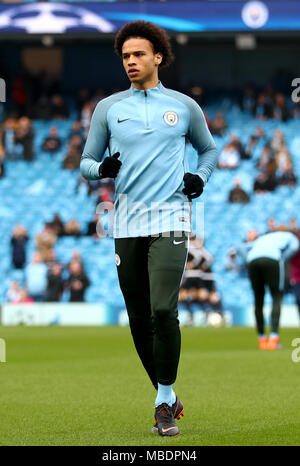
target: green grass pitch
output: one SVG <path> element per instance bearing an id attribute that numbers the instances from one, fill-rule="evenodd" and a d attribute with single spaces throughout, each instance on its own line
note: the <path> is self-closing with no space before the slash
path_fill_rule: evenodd
<path id="1" fill-rule="evenodd" d="M 292 339 L 299 337 L 299 329 L 281 329 L 281 339 L 286 348 L 276 351 L 258 351 L 254 328 L 182 328 L 182 350 L 178 378 L 174 388 L 184 403 L 185 415 L 179 422 L 180 434 L 177 438 L 164 438 L 150 432 L 153 421 L 155 393 L 135 352 L 128 328 L 110 327 L 92 328 L 36 327 L 0 327 L 0 337 L 6 339 L 7 363 L 0 363 L 0 445 L 94 445 L 113 446 L 118 445 L 177 446 L 226 445 L 300 445 L 300 404 L 299 400 L 300 364 L 292 361 Z"/>

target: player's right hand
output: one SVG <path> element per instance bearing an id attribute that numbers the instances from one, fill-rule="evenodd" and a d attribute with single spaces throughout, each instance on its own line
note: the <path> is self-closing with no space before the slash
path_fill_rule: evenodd
<path id="1" fill-rule="evenodd" d="M 102 178 L 116 178 L 120 169 L 122 162 L 118 159 L 121 153 L 117 152 L 111 156 L 105 158 L 102 164 L 100 165 L 99 170 L 99 176 Z"/>

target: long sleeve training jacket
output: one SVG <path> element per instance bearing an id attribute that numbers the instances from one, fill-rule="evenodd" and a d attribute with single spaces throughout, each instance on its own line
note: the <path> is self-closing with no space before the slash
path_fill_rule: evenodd
<path id="1" fill-rule="evenodd" d="M 115 238 L 153 235 L 167 231 L 190 231 L 190 205 L 186 196 L 182 193 L 183 184 L 186 136 L 198 153 L 198 164 L 196 172 L 206 184 L 217 162 L 217 149 L 206 123 L 202 110 L 194 100 L 184 94 L 166 88 L 160 83 L 155 87 L 145 91 L 131 86 L 128 90 L 114 94 L 98 103 L 93 114 L 89 133 L 81 159 L 80 169 L 83 177 L 89 180 L 99 179 L 99 168 L 105 156 L 108 147 L 110 155 L 120 151 L 121 168 L 115 180 L 116 186 L 114 233 Z"/>

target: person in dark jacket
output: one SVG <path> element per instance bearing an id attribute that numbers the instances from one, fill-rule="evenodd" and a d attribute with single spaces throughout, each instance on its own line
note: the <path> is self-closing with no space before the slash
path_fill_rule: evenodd
<path id="1" fill-rule="evenodd" d="M 84 297 L 86 289 L 88 288 L 90 284 L 89 280 L 87 276 L 83 270 L 82 264 L 76 260 L 72 260 L 69 266 L 70 275 L 66 283 L 66 287 L 70 290 L 70 297 L 69 302 L 84 302 Z"/>
<path id="2" fill-rule="evenodd" d="M 56 152 L 60 149 L 62 142 L 58 134 L 58 132 L 57 128 L 53 126 L 54 127 L 51 127 L 49 131 L 49 135 L 44 139 L 42 146 L 42 150 L 46 152 L 52 153 Z"/>
<path id="3" fill-rule="evenodd" d="M 19 124 L 18 128 L 15 133 L 15 143 L 23 145 L 23 159 L 27 161 L 33 161 L 33 146 L 34 132 L 29 119 L 24 116 L 19 119 Z"/>
<path id="4" fill-rule="evenodd" d="M 234 188 L 230 191 L 228 201 L 234 203 L 248 203 L 250 199 L 249 195 L 245 192 L 241 186 L 241 184 L 239 178 L 235 178 L 234 183 Z"/>
<path id="5" fill-rule="evenodd" d="M 26 228 L 21 225 L 16 225 L 13 232 L 10 242 L 12 247 L 12 262 L 14 267 L 18 269 L 23 269 L 26 262 L 26 244 L 29 238 L 28 237 Z"/>
<path id="6" fill-rule="evenodd" d="M 47 279 L 48 279 L 46 295 L 47 295 L 47 299 L 46 297 L 47 302 L 56 302 L 60 301 L 61 298 L 64 290 L 64 281 L 62 277 L 62 265 L 59 263 L 55 263 L 49 270 Z"/>

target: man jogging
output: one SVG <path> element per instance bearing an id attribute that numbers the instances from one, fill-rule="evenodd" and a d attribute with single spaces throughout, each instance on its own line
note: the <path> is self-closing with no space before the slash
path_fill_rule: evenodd
<path id="1" fill-rule="evenodd" d="M 255 314 L 259 343 L 259 348 L 263 350 L 267 349 L 271 350 L 275 350 L 279 348 L 279 324 L 281 307 L 284 285 L 284 263 L 295 255 L 300 245 L 299 241 L 296 235 L 287 231 L 276 231 L 258 237 L 258 234 L 253 235 L 253 241 L 244 244 L 238 250 L 240 253 L 245 254 L 249 276 L 255 299 Z M 263 310 L 265 291 L 266 286 L 269 287 L 272 298 L 271 327 L 271 332 L 268 340 L 265 332 L 265 328 Z"/>
<path id="2" fill-rule="evenodd" d="M 80 168 L 85 179 L 115 178 L 116 187 L 114 231 L 116 260 L 119 281 L 127 309 L 131 331 L 137 352 L 157 392 L 155 403 L 155 425 L 153 429 L 163 436 L 177 436 L 179 432 L 175 419 L 183 415 L 183 406 L 173 391 L 173 385 L 176 379 L 180 353 L 181 340 L 177 307 L 180 284 L 186 261 L 189 232 L 191 231 L 189 200 L 200 196 L 217 162 L 217 150 L 200 108 L 194 100 L 178 92 L 165 88 L 158 78 L 158 69 L 171 63 L 173 59 L 170 43 L 165 31 L 149 22 L 133 21 L 125 25 L 117 34 L 115 40 L 115 51 L 121 58 L 131 86 L 128 90 L 117 93 L 99 102 L 94 112 L 87 141 L 83 153 Z M 184 160 L 186 137 L 198 152 L 198 166 L 195 174 L 185 173 Z M 109 157 L 104 155 L 108 147 Z"/>

